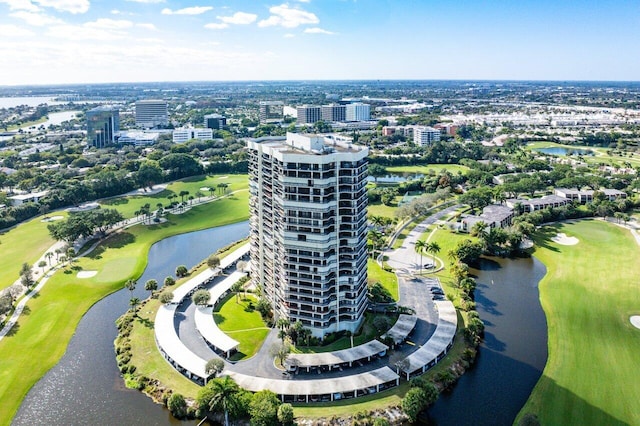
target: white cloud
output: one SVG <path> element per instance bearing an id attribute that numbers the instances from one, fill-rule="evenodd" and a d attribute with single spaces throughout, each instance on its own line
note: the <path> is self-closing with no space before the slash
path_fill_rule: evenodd
<path id="1" fill-rule="evenodd" d="M 0 4 L 8 4 L 10 11 L 17 10 L 24 10 L 33 12 L 37 12 L 41 9 L 29 0 L 0 0 Z"/>
<path id="2" fill-rule="evenodd" d="M 137 23 L 136 26 L 145 29 L 155 31 L 159 29 L 152 23 Z"/>
<path id="3" fill-rule="evenodd" d="M 221 16 L 216 17 L 223 22 L 228 24 L 232 24 L 243 25 L 250 24 L 256 21 L 258 15 L 242 12 L 237 12 L 230 16 L 225 17 Z"/>
<path id="4" fill-rule="evenodd" d="M 229 24 L 223 23 L 209 23 L 204 26 L 204 27 L 208 29 L 212 29 L 216 30 L 228 28 L 229 26 Z"/>
<path id="5" fill-rule="evenodd" d="M 295 35 L 291 33 L 286 33 L 288 34 L 284 34 L 284 38 L 294 38 L 295 36 Z"/>
<path id="6" fill-rule="evenodd" d="M 86 13 L 89 9 L 90 4 L 88 0 L 34 0 L 35 2 L 44 7 L 50 7 L 60 11 L 68 12 L 74 14 L 82 13 Z"/>
<path id="7" fill-rule="evenodd" d="M 310 24 L 318 24 L 320 19 L 313 13 L 296 8 L 292 8 L 287 4 L 282 4 L 278 6 L 274 6 L 269 9 L 271 16 L 268 18 L 259 22 L 258 27 L 281 26 L 287 28 L 295 28 L 301 25 Z"/>
<path id="8" fill-rule="evenodd" d="M 13 37 L 18 38 L 33 36 L 34 34 L 33 32 L 22 27 L 11 24 L 7 25 L 0 25 L 0 37 L 5 38 L 9 38 Z"/>
<path id="9" fill-rule="evenodd" d="M 150 4 L 164 3 L 167 0 L 126 0 L 126 1 L 139 3 Z"/>
<path id="10" fill-rule="evenodd" d="M 53 24 L 61 24 L 64 22 L 57 18 L 47 15 L 43 13 L 37 13 L 26 11 L 19 11 L 8 14 L 9 16 L 23 20 L 27 24 L 33 26 L 45 26 Z"/>
<path id="11" fill-rule="evenodd" d="M 126 29 L 134 26 L 133 22 L 125 20 L 116 20 L 105 18 L 100 18 L 95 21 L 86 23 L 82 26 L 89 28 L 112 30 Z"/>
<path id="12" fill-rule="evenodd" d="M 194 7 L 189 7 L 181 9 L 176 10 L 172 10 L 168 8 L 162 9 L 161 13 L 164 15 L 199 15 L 204 13 L 213 9 L 213 7 L 209 6 L 192 6 Z"/>
<path id="13" fill-rule="evenodd" d="M 320 34 L 333 35 L 336 33 L 326 30 L 325 30 L 321 28 L 315 27 L 313 28 L 306 28 L 304 31 L 304 33 L 313 34 Z"/>

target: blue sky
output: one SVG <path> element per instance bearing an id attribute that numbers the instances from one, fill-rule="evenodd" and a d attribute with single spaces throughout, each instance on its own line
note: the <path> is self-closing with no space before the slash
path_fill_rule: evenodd
<path id="1" fill-rule="evenodd" d="M 563 80 L 640 80 L 640 1 L 606 0 L 475 0 L 295 0 L 266 2 L 262 0 L 206 0 L 196 1 L 150 0 L 0 0 L 0 85 L 148 81 L 316 79 L 508 79 Z"/>

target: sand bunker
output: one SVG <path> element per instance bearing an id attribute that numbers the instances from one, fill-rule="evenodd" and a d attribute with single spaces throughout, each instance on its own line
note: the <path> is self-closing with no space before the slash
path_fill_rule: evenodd
<path id="1" fill-rule="evenodd" d="M 92 270 L 94 271 L 88 270 L 86 271 L 82 271 L 78 272 L 77 277 L 78 278 L 82 279 L 85 278 L 90 278 L 96 275 L 97 275 L 98 271 Z"/>
<path id="2" fill-rule="evenodd" d="M 639 329 L 640 329 L 640 317 L 639 315 L 635 315 L 630 317 L 630 321 L 633 326 Z"/>
<path id="3" fill-rule="evenodd" d="M 50 222 L 64 219 L 64 217 L 62 216 L 54 216 L 50 217 L 44 218 L 40 221 L 43 222 Z"/>
<path id="4" fill-rule="evenodd" d="M 229 176 L 225 175 L 226 176 L 220 176 L 219 179 L 228 179 Z"/>
<path id="5" fill-rule="evenodd" d="M 564 233 L 560 233 L 550 239 L 558 244 L 570 246 L 568 245 L 574 245 L 578 244 L 579 240 L 577 238 L 573 237 L 569 237 L 565 234 Z"/>

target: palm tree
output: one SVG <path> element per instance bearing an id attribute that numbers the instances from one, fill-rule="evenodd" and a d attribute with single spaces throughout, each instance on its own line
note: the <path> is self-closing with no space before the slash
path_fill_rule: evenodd
<path id="1" fill-rule="evenodd" d="M 51 266 L 51 258 L 52 258 L 54 254 L 52 252 L 49 252 L 45 253 L 44 257 L 48 260 L 49 266 Z"/>
<path id="2" fill-rule="evenodd" d="M 438 243 L 434 241 L 427 244 L 425 248 L 426 252 L 429 253 L 429 251 L 432 255 L 432 260 L 435 268 L 436 264 L 435 258 L 436 254 L 440 252 L 441 248 Z"/>
<path id="3" fill-rule="evenodd" d="M 199 190 L 195 192 L 195 196 L 198 198 L 198 202 L 202 201 L 201 200 L 201 196 L 202 197 L 205 195 Z"/>
<path id="4" fill-rule="evenodd" d="M 149 291 L 151 293 L 150 296 L 153 294 L 153 291 L 157 290 L 158 286 L 158 284 L 157 280 L 153 279 L 149 279 L 151 280 L 147 280 L 145 284 L 145 290 Z"/>
<path id="5" fill-rule="evenodd" d="M 229 426 L 229 411 L 235 411 L 240 403 L 239 396 L 240 389 L 236 383 L 228 376 L 223 377 L 225 378 L 212 380 L 208 385 L 213 392 L 213 396 L 209 403 L 209 410 L 213 412 L 224 412 L 225 420 L 225 426 Z"/>
<path id="6" fill-rule="evenodd" d="M 188 195 L 189 195 L 189 191 L 185 190 L 181 190 L 183 191 L 180 191 L 179 195 L 181 198 L 181 202 L 184 203 L 184 197 Z"/>
<path id="7" fill-rule="evenodd" d="M 420 274 L 422 271 L 422 256 L 428 244 L 426 241 L 422 240 L 417 240 L 415 243 L 415 250 L 420 256 Z"/>
<path id="8" fill-rule="evenodd" d="M 130 279 L 126 281 L 124 287 L 129 290 L 131 294 L 131 298 L 133 298 L 133 291 L 135 290 L 137 282 L 135 280 L 131 279 Z"/>
<path id="9" fill-rule="evenodd" d="M 140 299 L 135 297 L 132 297 L 129 302 L 129 304 L 131 307 L 131 311 L 135 311 L 136 307 L 140 302 Z"/>

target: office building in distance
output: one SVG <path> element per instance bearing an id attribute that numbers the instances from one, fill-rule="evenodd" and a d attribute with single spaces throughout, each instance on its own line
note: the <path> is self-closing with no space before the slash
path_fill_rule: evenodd
<path id="1" fill-rule="evenodd" d="M 441 134 L 440 130 L 432 127 L 424 126 L 415 126 L 413 130 L 413 140 L 415 145 L 419 146 L 423 146 L 430 145 L 436 142 L 440 141 Z"/>
<path id="2" fill-rule="evenodd" d="M 312 105 L 304 105 L 296 107 L 297 113 L 297 123 L 302 125 L 307 124 L 312 124 L 316 122 L 321 120 L 322 116 L 321 111 L 321 107 Z"/>
<path id="3" fill-rule="evenodd" d="M 282 122 L 284 118 L 284 103 L 281 101 L 261 101 L 259 104 L 259 121 L 261 124 L 276 123 Z"/>
<path id="4" fill-rule="evenodd" d="M 226 125 L 226 117 L 217 114 L 204 115 L 204 127 L 207 128 L 217 130 L 223 129 Z"/>
<path id="5" fill-rule="evenodd" d="M 142 100 L 135 103 L 135 118 L 136 126 L 142 128 L 149 128 L 166 127 L 168 124 L 168 105 L 166 101 L 162 100 Z"/>
<path id="6" fill-rule="evenodd" d="M 327 333 L 346 330 L 355 332 L 362 322 L 367 305 L 367 197 L 366 188 L 368 148 L 319 136 L 288 133 L 286 137 L 270 137 L 249 140 L 250 232 L 252 279 L 270 303 L 276 319 L 285 318 L 293 322 L 300 321 L 317 337 L 324 337 Z"/>
<path id="7" fill-rule="evenodd" d="M 173 132 L 173 143 L 182 143 L 186 142 L 191 139 L 204 140 L 213 140 L 213 130 L 209 128 L 187 128 L 185 129 L 175 129 Z"/>
<path id="8" fill-rule="evenodd" d="M 370 120 L 370 105 L 362 103 L 351 103 L 346 105 L 345 118 L 347 122 L 366 121 Z"/>
<path id="9" fill-rule="evenodd" d="M 87 138 L 88 144 L 98 148 L 103 148 L 116 143 L 116 136 L 119 131 L 119 108 L 112 106 L 101 106 L 90 110 L 86 112 L 87 126 Z"/>
<path id="10" fill-rule="evenodd" d="M 346 121 L 346 106 L 338 104 L 330 104 L 328 105 L 323 105 L 321 108 L 321 119 L 326 122 L 342 122 Z"/>

